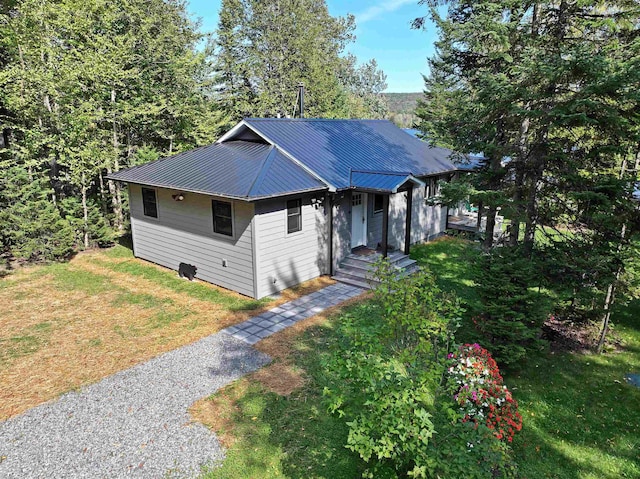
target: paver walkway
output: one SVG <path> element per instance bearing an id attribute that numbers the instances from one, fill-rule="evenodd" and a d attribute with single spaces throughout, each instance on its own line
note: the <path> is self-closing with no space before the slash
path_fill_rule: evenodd
<path id="1" fill-rule="evenodd" d="M 315 292 L 274 308 L 258 316 L 252 318 L 240 324 L 225 328 L 223 332 L 252 345 L 265 338 L 303 319 L 310 317 L 323 311 L 328 308 L 335 306 L 362 293 L 364 289 L 341 283 L 336 283 Z"/>
<path id="2" fill-rule="evenodd" d="M 189 422 L 188 408 L 197 400 L 207 396 L 236 379 L 268 363 L 271 359 L 250 346 L 258 340 L 361 293 L 359 288 L 337 284 L 281 306 L 245 322 L 111 376 L 80 391 L 64 394 L 59 400 L 48 402 L 0 424 L 0 478 L 45 479 L 197 477 L 202 465 L 215 463 L 223 458 L 224 454 L 214 434 L 201 424 Z"/>

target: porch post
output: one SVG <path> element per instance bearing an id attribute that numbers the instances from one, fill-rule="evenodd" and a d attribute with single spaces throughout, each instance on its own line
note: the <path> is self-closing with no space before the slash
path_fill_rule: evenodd
<path id="1" fill-rule="evenodd" d="M 409 256 L 410 252 L 411 234 L 412 210 L 412 206 L 413 186 L 414 185 L 410 184 L 407 193 L 407 207 L 406 212 L 405 235 L 404 254 Z"/>
<path id="2" fill-rule="evenodd" d="M 383 257 L 387 258 L 388 254 L 388 237 L 389 203 L 389 195 L 385 194 L 383 197 L 383 213 L 382 236 L 382 249 Z"/>
<path id="3" fill-rule="evenodd" d="M 328 222 L 328 251 L 329 271 L 329 275 L 333 276 L 334 272 L 333 255 L 333 238 L 334 234 L 333 215 L 333 197 L 330 193 L 326 193 L 325 198 L 325 207 L 327 212 Z"/>

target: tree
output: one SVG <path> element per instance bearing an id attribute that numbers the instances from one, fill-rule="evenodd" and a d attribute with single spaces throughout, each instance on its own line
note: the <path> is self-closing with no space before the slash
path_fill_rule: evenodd
<path id="1" fill-rule="evenodd" d="M 566 255 L 562 263 L 571 266 L 576 286 L 595 287 L 608 311 L 612 297 L 610 286 L 622 273 L 630 232 L 628 228 L 633 210 L 629 185 L 637 176 L 637 169 L 621 166 L 637 155 L 639 142 L 638 127 L 638 43 L 640 5 L 631 1 L 607 2 L 525 2 L 503 1 L 481 2 L 448 2 L 447 17 L 439 15 L 436 1 L 427 3 L 441 33 L 437 56 L 431 63 L 431 74 L 426 80 L 426 91 L 420 114 L 423 119 L 422 126 L 429 138 L 463 152 L 483 152 L 489 159 L 475 186 L 486 193 L 512 219 L 511 248 L 522 242 L 525 256 L 532 259 L 540 246 L 536 234 L 543 235 L 548 256 Z M 618 268 L 599 268 L 597 274 L 587 274 L 589 262 L 599 264 L 622 265 Z M 496 208 L 490 205 L 487 220 L 488 234 Z M 493 241 L 487 233 L 486 248 Z"/>
<path id="2" fill-rule="evenodd" d="M 246 116 L 264 117 L 293 116 L 296 105 L 297 85 L 302 82 L 306 87 L 305 100 L 306 115 L 312 117 L 342 118 L 356 116 L 380 116 L 385 110 L 378 93 L 386 87 L 384 75 L 373 61 L 357 68 L 353 56 L 341 56 L 347 44 L 353 40 L 354 20 L 353 16 L 333 18 L 323 0 L 280 0 L 269 2 L 254 0 L 224 0 L 221 7 L 215 47 L 216 55 L 216 81 L 222 107 L 228 116 L 231 124 Z"/>
<path id="3" fill-rule="evenodd" d="M 53 207 L 79 218 L 67 218 L 80 230 L 71 234 L 72 238 L 78 235 L 84 247 L 103 242 L 111 236 L 101 225 L 105 220 L 121 231 L 125 222 L 123 208 L 125 197 L 118 184 L 104 179 L 104 175 L 136 163 L 138 149 L 147 148 L 162 154 L 171 154 L 186 148 L 213 141 L 219 134 L 224 121 L 211 95 L 210 50 L 198 48 L 203 37 L 187 15 L 183 2 L 175 0 L 86 0 L 58 0 L 50 2 L 18 0 L 4 5 L 0 15 L 0 50 L 3 54 L 0 73 L 1 120 L 9 133 L 9 146 L 3 158 L 8 167 L 18 167 L 35 177 L 49 177 L 49 188 L 39 182 Z M 75 199 L 80 207 L 69 207 Z"/>

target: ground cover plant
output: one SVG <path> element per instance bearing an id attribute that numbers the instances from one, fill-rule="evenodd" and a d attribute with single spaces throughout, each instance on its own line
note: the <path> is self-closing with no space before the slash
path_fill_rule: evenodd
<path id="1" fill-rule="evenodd" d="M 349 428 L 346 447 L 357 453 L 368 466 L 363 475 L 370 478 L 431 477 L 513 477 L 515 468 L 511 461 L 509 443 L 521 425 L 516 403 L 502 382 L 497 366 L 488 352 L 476 344 L 455 348 L 455 333 L 458 328 L 462 311 L 455 295 L 444 293 L 436 284 L 433 274 L 426 267 L 408 277 L 399 277 L 388 261 L 381 260 L 374 275 L 380 282 L 368 307 L 374 313 L 363 317 L 344 316 L 338 329 L 343 337 L 327 365 L 340 380 L 326 389 L 330 411 L 344 418 Z"/>
<path id="2" fill-rule="evenodd" d="M 597 355 L 585 351 L 583 345 L 576 352 L 565 349 L 566 342 L 533 352 L 503 371 L 503 376 L 519 406 L 523 419 L 522 431 L 514 438 L 513 447 L 520 476 L 526 478 L 593 479 L 597 478 L 636 477 L 640 474 L 639 443 L 637 432 L 640 428 L 640 390 L 626 383 L 624 378 L 627 373 L 640 371 L 640 326 L 637 320 L 640 309 L 640 300 L 631 297 L 616 308 L 613 313 L 614 335 L 609 354 Z M 437 280 L 443 289 L 455 288 L 467 309 L 459 332 L 466 342 L 481 341 L 482 337 L 474 326 L 472 311 L 481 304 L 473 281 L 472 262 L 479 249 L 474 243 L 449 238 L 412 248 L 412 256 L 420 262 L 443 274 Z"/>
<path id="3" fill-rule="evenodd" d="M 317 280 L 284 292 L 280 299 L 256 301 L 203 282 L 190 282 L 179 278 L 175 272 L 135 258 L 127 247 L 119 246 L 105 250 L 96 250 L 78 255 L 69 262 L 36 266 L 14 270 L 0 278 L 0 301 L 3 305 L 0 328 L 0 420 L 16 415 L 36 405 L 162 353 L 192 342 L 232 324 L 245 320 L 261 311 L 327 284 L 327 280 Z"/>
<path id="4" fill-rule="evenodd" d="M 636 299 L 614 311 L 614 334 L 618 341 L 617 352 L 599 355 L 544 349 L 501 372 L 522 417 L 522 428 L 510 442 L 519 477 L 530 479 L 544 478 L 581 479 L 636 477 L 640 475 L 639 442 L 637 432 L 640 428 L 640 391 L 624 381 L 625 374 L 640 371 L 640 331 L 636 319 L 640 313 L 640 301 Z M 272 383 L 253 374 L 195 406 L 205 410 L 215 432 L 233 435 L 235 439 L 221 468 L 211 470 L 205 477 L 252 477 L 358 477 L 367 467 L 355 454 L 344 447 L 348 437 L 348 428 L 339 418 L 328 413 L 322 395 L 324 386 L 335 386 L 336 378 L 322 365 L 332 348 L 344 341 L 345 328 L 361 332 L 375 327 L 378 313 L 368 298 L 321 321 L 314 317 L 305 333 L 301 325 L 258 343 L 258 347 L 275 357 L 278 369 L 267 375 L 290 387 L 283 393 L 273 393 Z M 473 243 L 448 238 L 413 248 L 412 256 L 438 273 L 436 282 L 444 290 L 455 290 L 466 309 L 478 301 L 471 275 L 470 263 L 478 250 Z M 464 461 L 469 448 L 468 444 L 451 438 L 469 437 L 475 431 L 480 435 L 491 430 L 475 429 L 472 423 L 450 422 L 441 414 L 431 418 L 440 434 L 432 436 L 432 441 L 440 441 L 433 459 L 446 466 L 455 458 Z M 480 337 L 466 311 L 457 335 L 471 345 Z M 499 447 L 487 447 L 484 452 L 489 458 L 499 459 L 503 452 Z M 441 478 L 464 477 L 443 473 Z M 474 448 L 492 443 L 474 442 Z M 283 366 L 283 357 L 290 358 Z"/>

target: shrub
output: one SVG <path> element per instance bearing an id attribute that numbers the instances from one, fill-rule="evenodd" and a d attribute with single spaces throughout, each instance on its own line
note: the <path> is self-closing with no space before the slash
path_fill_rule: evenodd
<path id="1" fill-rule="evenodd" d="M 428 444 L 434 432 L 433 421 L 435 393 L 440 384 L 460 312 L 457 299 L 439 291 L 430 272 L 423 270 L 407 278 L 399 278 L 396 271 L 386 260 L 378 265 L 376 276 L 382 283 L 374 292 L 375 298 L 369 314 L 358 317 L 346 315 L 341 326 L 347 337 L 341 349 L 336 351 L 328 365 L 341 378 L 334 387 L 325 389 L 331 411 L 347 418 L 349 431 L 346 447 L 359 454 L 362 459 L 371 465 L 364 477 L 393 477 L 404 476 L 425 477 L 429 461 Z"/>
<path id="2" fill-rule="evenodd" d="M 526 356 L 528 350 L 539 348 L 542 325 L 549 312 L 547 301 L 539 292 L 541 277 L 531 259 L 524 257 L 519 247 L 495 249 L 479 257 L 474 268 L 474 281 L 482 309 L 475 312 L 473 320 L 478 331 L 482 334 L 483 342 L 492 352 L 499 364 L 507 365 L 516 363 Z"/>

